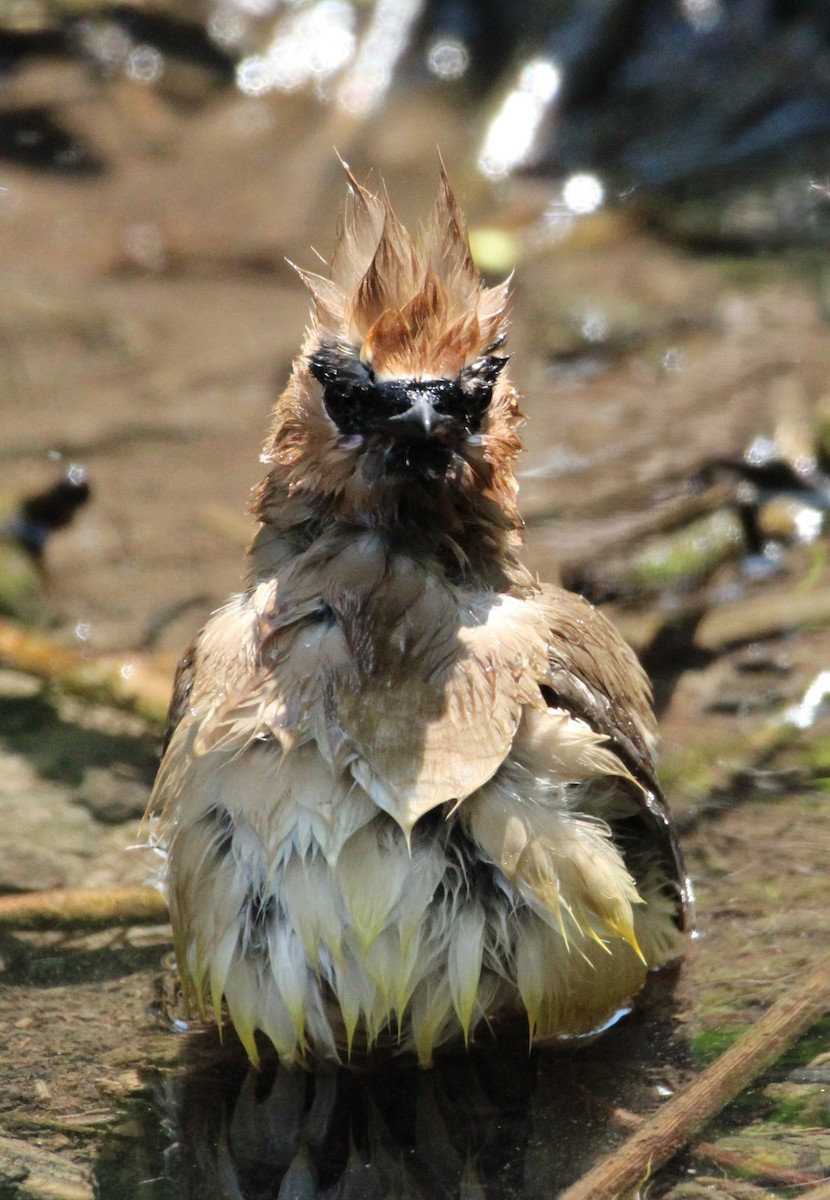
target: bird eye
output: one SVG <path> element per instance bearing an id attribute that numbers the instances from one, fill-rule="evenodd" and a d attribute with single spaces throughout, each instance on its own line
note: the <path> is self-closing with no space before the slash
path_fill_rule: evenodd
<path id="1" fill-rule="evenodd" d="M 506 356 L 491 355 L 481 357 L 463 369 L 458 378 L 459 389 L 469 404 L 471 416 L 481 417 L 491 401 L 493 390 L 500 374 L 509 360 Z"/>
<path id="2" fill-rule="evenodd" d="M 309 371 L 322 386 L 324 407 L 342 435 L 365 434 L 379 421 L 394 415 L 407 407 L 407 401 L 400 388 L 376 383 L 372 367 L 356 357 L 353 348 L 325 342 L 308 360 Z"/>
<path id="3" fill-rule="evenodd" d="M 308 365 L 311 373 L 325 389 L 332 385 L 342 388 L 357 388 L 369 386 L 375 380 L 371 367 L 355 357 L 353 350 L 333 342 L 325 342 L 308 358 Z"/>

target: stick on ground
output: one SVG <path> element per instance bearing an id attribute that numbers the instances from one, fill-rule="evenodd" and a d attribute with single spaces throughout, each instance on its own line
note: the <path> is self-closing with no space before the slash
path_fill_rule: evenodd
<path id="1" fill-rule="evenodd" d="M 633 1192 L 689 1142 L 736 1096 L 790 1047 L 830 1006 L 830 956 L 794 980 L 785 995 L 772 1006 L 751 1029 L 683 1091 L 674 1097 L 623 1145 L 559 1196 L 559 1200 L 622 1200 Z"/>
<path id="2" fill-rule="evenodd" d="M 0 928 L 14 931 L 37 930 L 99 929 L 117 925 L 162 924 L 168 920 L 167 905 L 162 895 L 154 888 L 137 886 L 108 889 L 65 889 L 0 896 Z"/>

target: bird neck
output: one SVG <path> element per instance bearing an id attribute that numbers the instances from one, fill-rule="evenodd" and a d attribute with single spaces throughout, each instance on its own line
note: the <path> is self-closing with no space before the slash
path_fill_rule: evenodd
<path id="1" fill-rule="evenodd" d="M 268 578 L 317 543 L 362 537 L 369 530 L 382 537 L 394 553 L 432 562 L 448 583 L 517 595 L 535 591 L 535 580 L 521 561 L 522 523 L 514 503 L 515 487 L 483 495 L 479 490 L 467 494 L 400 481 L 374 489 L 365 506 L 356 507 L 339 495 L 308 495 L 280 486 L 272 471 L 256 491 L 251 509 L 262 525 L 251 547 L 251 578 Z"/>

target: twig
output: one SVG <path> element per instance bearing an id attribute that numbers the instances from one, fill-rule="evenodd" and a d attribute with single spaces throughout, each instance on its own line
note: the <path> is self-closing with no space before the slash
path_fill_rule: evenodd
<path id="1" fill-rule="evenodd" d="M 751 1173 L 756 1181 L 762 1179 L 772 1186 L 801 1187 L 815 1182 L 815 1175 L 753 1159 L 749 1154 L 729 1149 L 710 1142 L 698 1142 L 692 1147 L 691 1152 L 695 1161 L 702 1160 L 741 1173 L 745 1177 Z M 622 1108 L 615 1108 L 610 1115 L 613 1126 L 629 1134 L 642 1129 L 646 1123 L 646 1118 Z"/>
<path id="2" fill-rule="evenodd" d="M 702 1159 L 712 1164 L 740 1174 L 745 1178 L 750 1174 L 753 1182 L 778 1187 L 803 1187 L 816 1182 L 816 1175 L 761 1160 L 746 1153 L 729 1149 L 712 1143 L 700 1142 L 691 1149 L 695 1161 Z"/>
<path id="3" fill-rule="evenodd" d="M 799 1200 L 830 1200 L 830 1180 L 825 1180 L 816 1187 L 806 1192 L 802 1192 L 799 1197 Z"/>
<path id="4" fill-rule="evenodd" d="M 163 725 L 172 688 L 172 664 L 169 672 L 138 654 L 87 657 L 75 650 L 9 621 L 0 619 L 0 663 L 51 682 L 68 692 L 86 699 L 96 700 L 133 711 L 154 724 Z"/>
<path id="5" fill-rule="evenodd" d="M 168 911 L 164 898 L 157 890 L 147 887 L 126 887 L 110 889 L 65 889 L 0 896 L 0 929 L 20 931 L 66 930 L 77 928 L 89 929 L 104 928 L 116 925 L 161 924 L 168 920 Z"/>
<path id="6" fill-rule="evenodd" d="M 90 1169 L 84 1165 L 73 1162 L 68 1158 L 21 1139 L 0 1135 L 0 1188 L 4 1194 L 67 1200 L 94 1200 L 95 1190 Z"/>
<path id="7" fill-rule="evenodd" d="M 807 1028 L 821 1017 L 830 1004 L 830 960 L 830 956 L 796 980 L 785 995 L 770 1008 L 757 1023 L 685 1090 L 672 1099 L 621 1147 L 560 1195 L 559 1200 L 618 1200 L 633 1191 L 669 1160 L 751 1082 L 792 1045 Z"/>
<path id="8" fill-rule="evenodd" d="M 728 1183 L 729 1187 L 729 1197 L 733 1200 L 775 1200 L 776 1194 L 765 1187 L 761 1187 L 747 1181 L 730 1179 Z M 695 1185 L 703 1190 L 710 1189 L 717 1196 L 724 1196 L 724 1179 L 722 1175 L 716 1176 L 709 1176 L 697 1173 L 694 1178 Z M 798 1200 L 807 1200 L 803 1193 L 799 1195 Z"/>

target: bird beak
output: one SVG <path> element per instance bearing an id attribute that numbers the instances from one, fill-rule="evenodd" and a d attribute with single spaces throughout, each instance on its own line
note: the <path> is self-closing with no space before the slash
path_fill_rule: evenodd
<path id="1" fill-rule="evenodd" d="M 450 424 L 452 419 L 437 411 L 425 396 L 419 395 L 406 411 L 390 418 L 384 423 L 387 430 L 395 436 L 415 440 L 426 440 L 434 433 Z"/>

